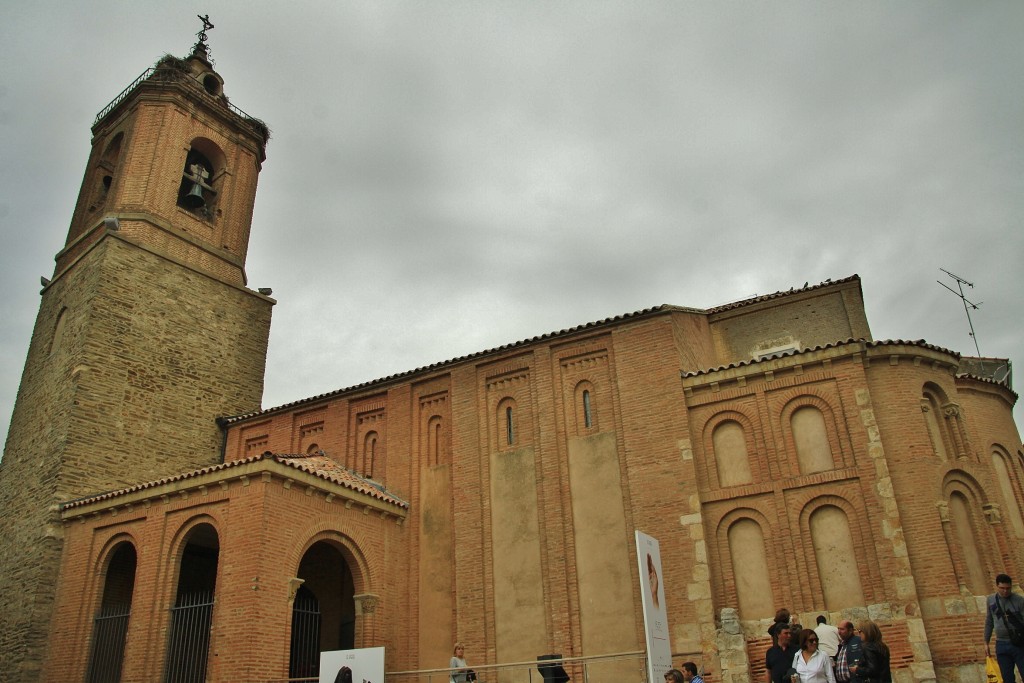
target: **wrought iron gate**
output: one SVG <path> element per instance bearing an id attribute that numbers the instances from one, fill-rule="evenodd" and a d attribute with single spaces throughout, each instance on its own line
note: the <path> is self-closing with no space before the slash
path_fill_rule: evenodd
<path id="1" fill-rule="evenodd" d="M 111 605 L 101 608 L 94 619 L 93 638 L 87 677 L 87 683 L 116 683 L 120 681 L 128 622 L 131 611 L 131 602 L 121 604 Z"/>
<path id="2" fill-rule="evenodd" d="M 164 679 L 165 683 L 205 683 L 213 605 L 214 600 L 212 591 L 179 595 L 176 605 L 172 609 L 170 634 Z"/>
<path id="3" fill-rule="evenodd" d="M 289 671 L 289 678 L 316 677 L 319 671 L 321 615 L 318 600 L 310 591 L 300 587 L 295 598 L 293 607 Z"/>

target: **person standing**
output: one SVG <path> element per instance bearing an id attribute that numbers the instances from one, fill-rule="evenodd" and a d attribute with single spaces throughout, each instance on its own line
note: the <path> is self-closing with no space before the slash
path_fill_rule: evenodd
<path id="1" fill-rule="evenodd" d="M 703 678 L 698 673 L 696 664 L 690 660 L 681 664 L 681 670 L 685 683 L 704 683 Z"/>
<path id="2" fill-rule="evenodd" d="M 836 683 L 831 659 L 825 653 L 818 649 L 818 637 L 812 629 L 805 629 L 801 632 L 800 641 L 800 651 L 795 658 L 795 668 L 801 683 Z"/>
<path id="3" fill-rule="evenodd" d="M 666 683 L 685 683 L 682 672 L 677 669 L 671 669 L 664 674 L 664 679 Z"/>
<path id="4" fill-rule="evenodd" d="M 856 677 L 850 668 L 857 664 L 862 655 L 862 639 L 856 635 L 853 624 L 848 620 L 841 620 L 838 625 L 838 631 L 840 638 L 840 643 L 837 653 L 835 664 L 835 676 L 837 683 L 847 683 L 856 682 Z"/>
<path id="5" fill-rule="evenodd" d="M 773 622 L 768 630 L 768 634 L 772 637 L 773 644 L 777 643 L 777 637 L 778 631 L 784 628 L 789 628 L 790 616 L 790 611 L 786 608 L 779 608 L 776 613 Z"/>
<path id="6" fill-rule="evenodd" d="M 450 660 L 450 664 L 449 668 L 453 670 L 450 675 L 450 683 L 468 683 L 470 671 L 464 656 L 464 646 L 460 643 L 455 643 L 453 650 L 453 655 Z"/>
<path id="7" fill-rule="evenodd" d="M 776 644 L 769 648 L 765 656 L 766 675 L 767 683 L 792 683 L 785 680 L 787 672 L 793 665 L 795 656 L 799 650 L 793 641 L 790 629 L 786 628 L 778 632 Z"/>
<path id="8" fill-rule="evenodd" d="M 987 655 L 991 657 L 990 639 L 994 632 L 996 639 L 995 655 L 1004 683 L 1015 683 L 1015 667 L 1024 683 L 1024 646 L 1014 644 L 1011 639 L 1010 630 L 1016 620 L 1017 624 L 1024 622 L 1024 597 L 1012 592 L 1012 578 L 1006 574 L 996 575 L 996 592 L 988 598 L 984 631 L 984 637 Z"/>
<path id="9" fill-rule="evenodd" d="M 819 639 L 819 648 L 834 660 L 837 654 L 840 640 L 838 628 L 827 623 L 825 615 L 819 615 L 816 620 L 817 625 L 814 629 Z"/>
<path id="10" fill-rule="evenodd" d="M 862 639 L 862 657 L 851 669 L 858 679 L 865 683 L 892 683 L 890 665 L 890 652 L 888 646 L 883 642 L 880 630 L 874 622 L 867 620 L 860 623 L 858 630 Z"/>

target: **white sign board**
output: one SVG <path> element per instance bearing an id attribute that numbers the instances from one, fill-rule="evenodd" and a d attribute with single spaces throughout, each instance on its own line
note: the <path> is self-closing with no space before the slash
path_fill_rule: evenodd
<path id="1" fill-rule="evenodd" d="M 384 647 L 348 650 L 328 651 L 321 652 L 320 660 L 319 683 L 384 683 Z"/>
<path id="2" fill-rule="evenodd" d="M 662 683 L 665 673 L 672 668 L 671 655 L 671 647 L 664 590 L 662 579 L 663 575 L 660 556 L 660 546 L 656 539 L 639 531 L 635 531 L 638 564 L 646 639 L 648 671 L 648 681 L 655 683 Z"/>

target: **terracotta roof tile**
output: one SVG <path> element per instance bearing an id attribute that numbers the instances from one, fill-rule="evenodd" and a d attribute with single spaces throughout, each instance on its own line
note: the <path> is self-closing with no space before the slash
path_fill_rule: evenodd
<path id="1" fill-rule="evenodd" d="M 404 508 L 409 509 L 408 503 L 387 492 L 381 484 L 360 476 L 336 463 L 321 453 L 311 455 L 299 454 L 279 454 L 265 453 L 262 454 L 202 468 L 108 492 L 71 501 L 61 505 L 61 509 L 65 510 L 126 495 L 132 493 L 198 477 L 266 459 L 270 459 L 282 464 L 388 503 Z"/>
<path id="2" fill-rule="evenodd" d="M 220 424 L 229 424 L 261 416 L 285 411 L 306 404 L 410 377 L 425 372 L 432 371 L 471 359 L 478 358 L 589 329 L 595 329 L 626 321 L 669 312 L 683 312 L 709 314 L 721 312 L 773 299 L 859 280 L 859 276 L 855 274 L 839 280 L 828 280 L 818 284 L 756 297 L 708 309 L 701 309 L 664 304 L 583 324 L 573 327 L 532 337 L 527 339 L 458 357 L 321 394 L 268 408 L 233 416 L 219 417 Z"/>
<path id="3" fill-rule="evenodd" d="M 744 367 L 774 359 L 853 344 L 860 344 L 867 348 L 875 348 L 893 345 L 920 347 L 947 354 L 959 360 L 960 354 L 954 351 L 930 344 L 922 340 L 886 340 L 868 341 L 862 338 L 848 338 L 848 339 L 827 344 L 808 347 L 798 350 L 790 350 L 772 354 L 762 359 L 755 358 L 701 370 L 682 373 L 683 378 L 695 377 L 730 369 Z"/>

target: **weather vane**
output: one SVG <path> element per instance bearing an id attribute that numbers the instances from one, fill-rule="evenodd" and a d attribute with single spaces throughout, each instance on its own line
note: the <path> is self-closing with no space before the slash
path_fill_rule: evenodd
<path id="1" fill-rule="evenodd" d="M 196 15 L 203 22 L 203 28 L 197 33 L 198 41 L 193 48 L 193 53 L 199 53 L 208 59 L 209 48 L 206 42 L 208 38 L 207 31 L 214 28 L 214 26 L 209 20 L 209 14 L 205 15 Z"/>
<path id="2" fill-rule="evenodd" d="M 208 37 L 207 35 L 207 31 L 216 27 L 209 21 L 209 15 L 196 15 L 203 23 L 203 28 L 197 34 L 200 43 L 206 43 Z"/>
<path id="3" fill-rule="evenodd" d="M 970 329 L 970 335 L 974 341 L 978 357 L 982 357 L 980 351 L 970 315 L 970 309 L 978 310 L 983 301 L 976 304 L 967 299 L 963 292 L 962 285 L 966 284 L 969 287 L 973 288 L 974 284 L 959 276 L 943 268 L 939 269 L 958 283 L 958 290 L 955 290 L 941 281 L 937 282 L 962 300 Z"/>

